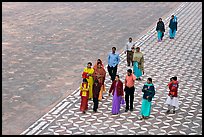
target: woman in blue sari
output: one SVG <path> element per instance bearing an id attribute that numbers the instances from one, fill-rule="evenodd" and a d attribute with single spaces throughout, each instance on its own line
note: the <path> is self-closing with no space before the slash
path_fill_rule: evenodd
<path id="1" fill-rule="evenodd" d="M 133 55 L 133 72 L 136 77 L 136 80 L 141 80 L 142 72 L 144 75 L 144 59 L 143 54 L 144 53 L 140 52 L 140 48 L 138 47 L 137 46 L 136 50 Z"/>
<path id="2" fill-rule="evenodd" d="M 139 119 L 145 119 L 149 117 L 150 116 L 151 108 L 151 103 L 153 96 L 154 98 L 155 93 L 155 89 L 153 84 L 152 83 L 152 79 L 150 78 L 148 78 L 146 83 L 144 85 L 142 90 L 143 94 L 144 92 L 142 100 L 141 113 L 142 117 Z"/>
<path id="3" fill-rule="evenodd" d="M 169 25 L 169 29 L 170 27 L 169 31 L 169 35 L 170 39 L 174 39 L 175 35 L 176 35 L 177 27 L 177 17 L 173 15 L 172 14 L 171 19 Z"/>

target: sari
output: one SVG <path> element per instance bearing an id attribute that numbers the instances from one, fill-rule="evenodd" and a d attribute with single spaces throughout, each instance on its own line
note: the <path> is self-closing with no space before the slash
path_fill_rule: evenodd
<path id="1" fill-rule="evenodd" d="M 88 104 L 89 90 L 89 85 L 90 84 L 86 83 L 83 82 L 80 86 L 80 92 L 81 100 L 80 111 L 84 112 L 84 111 L 88 109 Z"/>
<path id="2" fill-rule="evenodd" d="M 89 98 L 91 98 L 92 100 L 93 96 L 93 81 L 94 83 L 93 78 L 92 76 L 88 76 L 88 78 L 86 78 L 88 82 L 90 87 L 89 90 Z M 84 68 L 84 69 L 83 73 L 87 73 L 91 75 L 94 73 L 94 69 L 92 68 L 86 68 L 88 67 Z"/>
<path id="3" fill-rule="evenodd" d="M 142 76 L 142 71 L 144 71 L 144 60 L 143 53 L 139 52 L 134 52 L 133 59 L 133 71 L 134 75 L 138 78 Z"/>
<path id="4" fill-rule="evenodd" d="M 105 69 L 103 67 L 99 68 L 95 67 L 97 68 L 94 68 L 93 78 L 96 79 L 98 79 L 99 83 L 101 86 L 98 99 L 99 100 L 101 101 L 102 99 L 102 95 L 104 91 L 105 93 L 105 85 L 104 84 L 106 73 Z"/>

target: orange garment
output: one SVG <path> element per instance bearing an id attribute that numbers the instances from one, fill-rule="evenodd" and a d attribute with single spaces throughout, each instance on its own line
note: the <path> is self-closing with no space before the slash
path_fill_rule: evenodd
<path id="1" fill-rule="evenodd" d="M 101 86 L 101 91 L 100 89 L 98 100 L 102 100 L 102 93 L 105 92 L 105 85 L 104 84 L 106 73 L 105 69 L 101 67 L 102 68 L 94 68 L 93 78 L 96 79 L 98 79 L 99 83 Z"/>
<path id="2" fill-rule="evenodd" d="M 134 86 L 134 83 L 136 79 L 136 76 L 133 74 L 129 75 L 131 76 L 126 75 L 125 80 L 125 86 L 129 87 L 129 88 Z"/>

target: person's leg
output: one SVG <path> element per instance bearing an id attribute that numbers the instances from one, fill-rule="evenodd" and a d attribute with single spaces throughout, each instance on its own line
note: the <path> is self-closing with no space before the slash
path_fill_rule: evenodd
<path id="1" fill-rule="evenodd" d="M 161 40 L 161 34 L 162 36 L 161 31 L 159 31 L 157 32 L 158 38 L 158 42 L 162 41 Z"/>
<path id="2" fill-rule="evenodd" d="M 172 35 L 173 40 L 176 34 L 176 30 L 174 30 L 172 34 Z"/>
<path id="3" fill-rule="evenodd" d="M 173 106 L 173 112 L 175 115 L 175 106 Z"/>
<path id="4" fill-rule="evenodd" d="M 169 29 L 169 36 L 171 40 L 172 38 L 172 29 Z"/>
<path id="5" fill-rule="evenodd" d="M 134 95 L 134 88 L 131 88 L 130 99 L 130 111 L 133 111 L 133 107 Z"/>
<path id="6" fill-rule="evenodd" d="M 96 98 L 94 96 L 93 100 L 94 104 L 93 107 L 93 111 L 96 111 Z"/>
<path id="7" fill-rule="evenodd" d="M 126 103 L 126 108 L 125 112 L 127 112 L 129 109 L 129 94 L 127 90 L 125 96 L 125 103 L 126 101 L 125 105 Z"/>
<path id="8" fill-rule="evenodd" d="M 130 62 L 132 65 L 133 67 L 133 60 L 132 62 L 133 58 L 133 52 L 130 52 Z"/>
<path id="9" fill-rule="evenodd" d="M 113 68 L 112 81 L 116 80 L 115 79 L 116 73 L 117 75 L 117 65 L 114 67 Z"/>
<path id="10" fill-rule="evenodd" d="M 96 106 L 96 108 L 95 111 L 96 109 L 95 113 L 97 111 L 98 107 L 98 98 L 96 98 L 96 104 L 95 102 Z"/>
<path id="11" fill-rule="evenodd" d="M 110 67 L 108 64 L 108 72 L 110 76 L 112 81 L 113 81 L 113 67 Z M 114 77 L 114 79 L 115 79 L 115 78 Z"/>
<path id="12" fill-rule="evenodd" d="M 170 112 L 170 107 L 172 106 L 168 105 L 168 110 L 165 112 L 168 113 Z"/>
<path id="13" fill-rule="evenodd" d="M 130 66 L 130 53 L 131 52 L 127 51 L 127 65 Z"/>

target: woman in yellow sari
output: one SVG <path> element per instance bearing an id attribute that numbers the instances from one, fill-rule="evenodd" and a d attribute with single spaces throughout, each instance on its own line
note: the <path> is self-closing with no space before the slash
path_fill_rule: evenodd
<path id="1" fill-rule="evenodd" d="M 90 66 L 92 66 L 92 63 L 90 62 L 88 62 L 86 69 L 85 67 L 82 75 L 83 78 L 86 78 L 89 84 L 89 88 L 90 86 L 89 91 L 89 100 L 92 99 L 93 99 L 93 81 L 94 83 L 92 75 L 94 73 L 94 69 Z"/>

